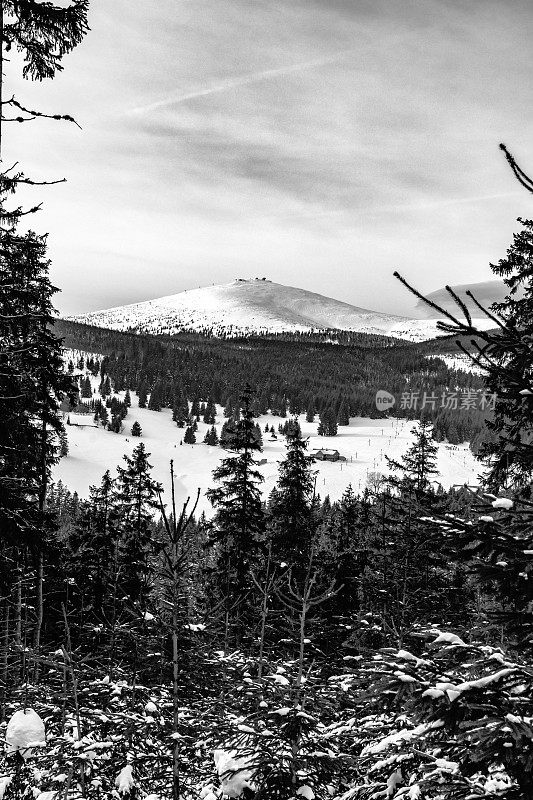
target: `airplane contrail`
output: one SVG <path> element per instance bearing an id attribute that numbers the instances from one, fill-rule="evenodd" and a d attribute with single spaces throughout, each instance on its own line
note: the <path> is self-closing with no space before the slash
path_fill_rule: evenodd
<path id="1" fill-rule="evenodd" d="M 194 99 L 221 93 L 229 90 L 280 76 L 298 72 L 336 62 L 352 51 L 346 50 L 324 57 L 300 63 L 248 74 L 202 89 L 179 95 L 174 95 L 146 105 L 133 108 L 130 113 L 140 114 L 161 108 L 185 102 Z"/>

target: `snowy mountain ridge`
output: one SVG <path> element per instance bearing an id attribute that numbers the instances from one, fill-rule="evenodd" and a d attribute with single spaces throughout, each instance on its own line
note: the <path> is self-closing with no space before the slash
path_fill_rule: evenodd
<path id="1" fill-rule="evenodd" d="M 73 321 L 120 331 L 151 334 L 173 334 L 184 330 L 195 331 L 217 336 L 241 336 L 251 334 L 314 332 L 334 329 L 419 341 L 433 338 L 439 333 L 434 319 L 412 319 L 362 308 L 306 290 L 288 286 L 261 279 L 237 279 L 229 283 L 190 290 L 151 300 L 69 317 Z M 479 322 L 487 327 L 484 319 Z"/>

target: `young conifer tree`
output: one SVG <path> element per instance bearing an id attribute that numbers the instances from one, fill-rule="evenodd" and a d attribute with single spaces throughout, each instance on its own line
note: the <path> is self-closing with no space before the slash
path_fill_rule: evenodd
<path id="1" fill-rule="evenodd" d="M 314 520 L 312 504 L 315 482 L 315 477 L 312 471 L 313 458 L 307 454 L 307 440 L 303 438 L 300 427 L 296 421 L 291 421 L 287 428 L 286 441 L 286 455 L 284 461 L 280 463 L 276 490 L 269 505 L 270 527 L 272 537 L 274 557 L 289 562 L 296 571 L 308 562 L 310 549 L 316 525 Z"/>
<path id="2" fill-rule="evenodd" d="M 252 390 L 247 385 L 242 394 L 239 420 L 234 423 L 231 443 L 227 445 L 234 451 L 235 455 L 224 458 L 218 468 L 213 471 L 213 478 L 219 486 L 208 491 L 207 496 L 215 510 L 210 542 L 216 547 L 218 579 L 225 593 L 227 608 L 235 607 L 238 627 L 239 606 L 251 584 L 250 569 L 257 555 L 264 528 L 264 513 L 261 500 L 260 486 L 264 478 L 257 468 L 256 453 L 262 450 L 257 438 L 252 408 Z M 236 630 L 236 639 L 240 638 L 240 631 Z"/>
<path id="3" fill-rule="evenodd" d="M 426 420 L 422 420 L 410 431 L 414 436 L 414 442 L 398 461 L 386 457 L 389 467 L 397 473 L 401 473 L 400 482 L 408 482 L 414 490 L 416 497 L 420 499 L 431 490 L 432 477 L 438 474 L 436 463 L 438 449 L 433 440 L 433 424 Z M 392 484 L 398 484 L 398 479 L 392 479 Z"/>
<path id="4" fill-rule="evenodd" d="M 124 455 L 125 467 L 117 466 L 117 478 L 115 502 L 119 510 L 120 518 L 120 534 L 121 584 L 131 603 L 141 605 L 147 601 L 150 591 L 149 581 L 151 570 L 152 536 L 153 514 L 159 507 L 158 498 L 162 488 L 151 476 L 152 465 L 148 461 L 150 454 L 146 452 L 144 444 L 140 443 L 134 450 L 131 456 Z"/>

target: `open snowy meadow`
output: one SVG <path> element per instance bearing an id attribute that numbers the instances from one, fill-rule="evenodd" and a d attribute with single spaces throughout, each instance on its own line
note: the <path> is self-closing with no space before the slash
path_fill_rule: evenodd
<path id="1" fill-rule="evenodd" d="M 170 409 L 155 411 L 139 408 L 136 394 L 132 393 L 132 405 L 124 422 L 124 430 L 119 435 L 95 426 L 91 416 L 70 415 L 72 424 L 67 426 L 69 453 L 54 469 L 54 481 L 60 480 L 81 497 L 87 497 L 90 485 L 98 484 L 105 470 L 121 463 L 124 454 L 129 454 L 142 440 L 149 453 L 155 479 L 162 483 L 168 499 L 170 486 L 169 468 L 170 460 L 174 461 L 176 496 L 179 503 L 201 491 L 198 511 L 210 512 L 210 505 L 205 496 L 205 491 L 213 485 L 212 472 L 227 452 L 217 446 L 213 447 L 201 443 L 209 426 L 199 421 L 195 445 L 180 445 L 185 429 L 176 426 Z M 321 448 L 336 449 L 347 461 L 331 462 L 317 461 L 314 467 L 316 474 L 316 491 L 323 498 L 328 494 L 332 500 L 339 499 L 349 483 L 356 492 L 362 491 L 375 474 L 388 474 L 386 456 L 398 460 L 414 440 L 411 431 L 415 422 L 391 418 L 387 419 L 351 418 L 349 426 L 340 426 L 336 437 L 319 437 L 317 433 L 318 421 L 309 424 L 302 414 L 299 419 L 303 434 L 309 439 L 308 452 Z M 457 447 L 442 442 L 438 446 L 438 480 L 445 488 L 460 484 L 477 485 L 481 467 L 466 443 Z M 285 437 L 277 432 L 277 427 L 284 419 L 267 414 L 257 420 L 263 432 L 266 425 L 275 427 L 277 439 L 272 439 L 272 435 L 263 433 L 263 453 L 258 455 L 258 460 L 267 460 L 259 468 L 264 478 L 264 492 L 268 495 L 276 481 L 279 461 L 285 456 Z M 130 430 L 136 420 L 142 427 L 142 439 L 131 437 Z M 222 409 L 217 406 L 217 431 L 219 435 L 224 419 Z"/>

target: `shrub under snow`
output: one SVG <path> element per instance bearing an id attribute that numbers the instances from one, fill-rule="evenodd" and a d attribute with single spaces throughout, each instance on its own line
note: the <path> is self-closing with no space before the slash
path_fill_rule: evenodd
<path id="1" fill-rule="evenodd" d="M 12 755 L 18 752 L 25 761 L 30 756 L 33 748 L 45 745 L 45 726 L 43 721 L 39 715 L 31 708 L 17 710 L 9 720 L 6 731 L 6 754 Z"/>

